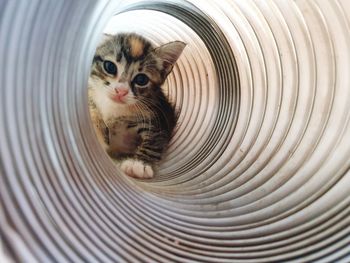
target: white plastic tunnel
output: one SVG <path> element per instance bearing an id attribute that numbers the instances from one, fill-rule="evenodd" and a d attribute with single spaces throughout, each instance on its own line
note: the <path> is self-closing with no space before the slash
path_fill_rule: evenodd
<path id="1" fill-rule="evenodd" d="M 350 262 L 350 0 L 222 0 L 128 0 L 122 1 L 68 0 L 54 1 L 0 0 L 0 202 L 0 231 L 2 257 L 19 262 L 140 262 Z M 92 57 L 102 32 L 116 33 L 121 31 L 141 33 L 157 45 L 174 40 L 184 41 L 188 44 L 164 88 L 180 112 L 178 129 L 155 179 L 141 181 L 126 177 L 115 167 L 98 143 L 89 118 L 87 99 L 87 83 Z"/>

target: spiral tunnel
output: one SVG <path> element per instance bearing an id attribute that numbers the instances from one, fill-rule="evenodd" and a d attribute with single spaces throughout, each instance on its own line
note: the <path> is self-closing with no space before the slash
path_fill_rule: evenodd
<path id="1" fill-rule="evenodd" d="M 114 1 L 76 0 L 48 1 L 0 0 L 0 142 L 1 200 L 0 221 L 1 249 L 3 257 L 18 262 L 305 262 L 350 262 L 350 256 L 350 24 L 350 2 L 346 0 L 294 0 L 256 1 L 224 0 L 124 0 Z M 124 31 L 141 33 L 156 45 L 177 39 L 188 44 L 163 88 L 180 113 L 177 131 L 154 180 L 135 180 L 122 174 L 99 145 L 90 120 L 87 101 L 87 82 L 94 51 L 103 32 L 114 33 Z"/>

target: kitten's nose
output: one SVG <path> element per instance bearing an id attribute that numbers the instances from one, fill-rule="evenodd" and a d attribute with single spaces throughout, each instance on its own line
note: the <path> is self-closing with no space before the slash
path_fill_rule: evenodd
<path id="1" fill-rule="evenodd" d="M 128 94 L 129 92 L 129 90 L 124 88 L 115 88 L 115 91 L 118 96 L 122 97 Z"/>

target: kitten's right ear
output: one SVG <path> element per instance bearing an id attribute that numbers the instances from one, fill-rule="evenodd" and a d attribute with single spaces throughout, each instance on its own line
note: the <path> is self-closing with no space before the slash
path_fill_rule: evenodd
<path id="1" fill-rule="evenodd" d="M 158 58 L 162 59 L 163 69 L 165 72 L 165 76 L 167 76 L 171 71 L 176 62 L 180 56 L 182 52 L 186 46 L 186 43 L 179 41 L 174 41 L 161 46 L 155 49 L 154 51 Z"/>

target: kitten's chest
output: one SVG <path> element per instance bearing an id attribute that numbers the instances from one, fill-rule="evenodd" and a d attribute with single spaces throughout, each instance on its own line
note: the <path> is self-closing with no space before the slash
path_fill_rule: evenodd
<path id="1" fill-rule="evenodd" d="M 142 139 L 138 132 L 140 128 L 140 123 L 134 120 L 121 117 L 119 118 L 112 119 L 105 121 L 109 131 L 109 144 L 108 151 L 110 155 L 117 157 L 122 154 L 131 154 L 135 152 L 137 148 L 141 143 Z"/>

